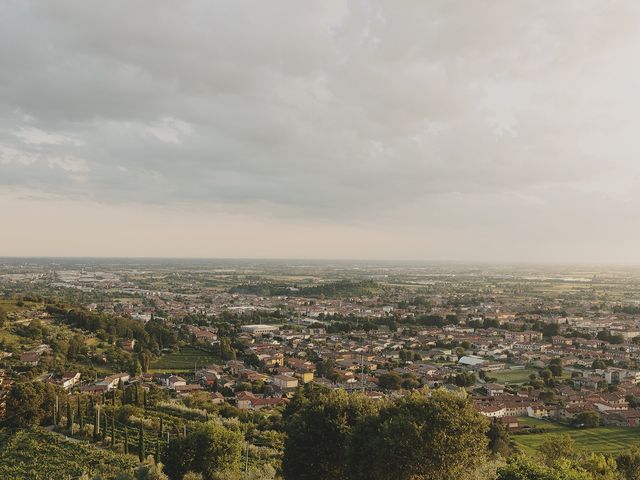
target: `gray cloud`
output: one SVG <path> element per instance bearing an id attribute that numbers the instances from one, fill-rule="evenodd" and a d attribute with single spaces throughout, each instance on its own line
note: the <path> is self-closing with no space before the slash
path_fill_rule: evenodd
<path id="1" fill-rule="evenodd" d="M 559 2 L 341 1 L 301 2 L 219 1 L 153 2 L 3 2 L 0 13 L 0 188 L 18 188 L 108 203 L 182 204 L 294 217 L 338 218 L 342 221 L 393 221 L 454 227 L 460 221 L 484 224 L 516 223 L 526 213 L 543 225 L 554 213 L 568 208 L 567 214 L 602 204 L 603 195 L 612 206 L 638 198 L 638 70 L 640 5 L 631 1 L 608 2 L 580 1 Z"/>

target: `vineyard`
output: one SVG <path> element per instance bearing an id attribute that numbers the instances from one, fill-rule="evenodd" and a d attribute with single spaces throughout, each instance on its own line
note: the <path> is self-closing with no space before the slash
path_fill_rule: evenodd
<path id="1" fill-rule="evenodd" d="M 88 443 L 66 439 L 64 436 L 39 428 L 13 432 L 6 430 L 0 430 L 0 479 L 23 480 L 78 479 L 84 474 L 90 475 L 100 475 L 105 480 L 115 479 L 119 473 L 132 471 L 139 461 L 133 456 L 123 455 L 100 448 Z"/>

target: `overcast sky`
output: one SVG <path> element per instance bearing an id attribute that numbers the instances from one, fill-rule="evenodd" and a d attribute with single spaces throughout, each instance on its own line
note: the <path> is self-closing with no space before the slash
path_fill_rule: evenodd
<path id="1" fill-rule="evenodd" d="M 640 263 L 640 1 L 333 1 L 160 1 L 4 1 L 0 3 L 0 255 L 248 257 L 465 260 Z"/>

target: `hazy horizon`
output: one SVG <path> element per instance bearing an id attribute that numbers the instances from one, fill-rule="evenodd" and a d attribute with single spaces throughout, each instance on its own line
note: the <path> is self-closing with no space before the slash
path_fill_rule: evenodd
<path id="1" fill-rule="evenodd" d="M 640 5 L 636 2 L 507 2 L 386 1 L 260 2 L 204 1 L 64 2 L 3 2 L 0 6 L 0 193 L 3 223 L 0 239 L 0 256 L 31 257 L 291 259 L 541 264 L 640 265 L 640 154 L 637 86 L 640 82 Z"/>

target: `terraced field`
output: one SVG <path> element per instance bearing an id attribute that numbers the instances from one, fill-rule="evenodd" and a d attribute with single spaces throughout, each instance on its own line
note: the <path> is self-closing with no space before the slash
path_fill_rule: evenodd
<path id="1" fill-rule="evenodd" d="M 87 443 L 69 440 L 60 435 L 46 431 L 40 428 L 35 428 L 30 430 L 22 430 L 15 432 L 0 429 L 0 478 L 16 480 L 46 480 L 55 479 L 80 478 L 83 474 L 98 475 L 105 480 L 115 479 L 120 473 L 131 471 L 138 463 L 135 457 L 112 452 Z"/>

